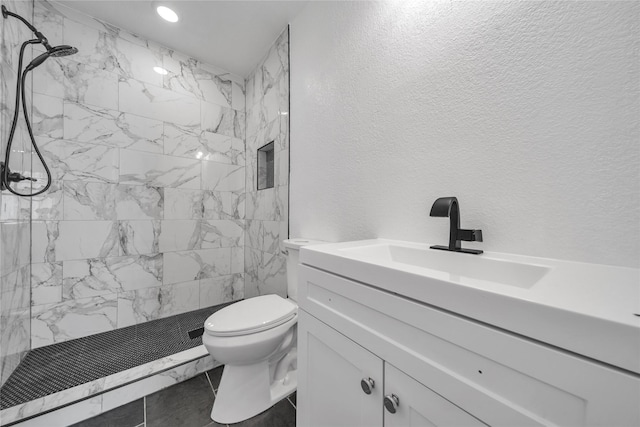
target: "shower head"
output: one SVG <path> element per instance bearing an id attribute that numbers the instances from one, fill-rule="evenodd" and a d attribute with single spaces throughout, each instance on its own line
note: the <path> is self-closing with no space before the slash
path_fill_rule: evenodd
<path id="1" fill-rule="evenodd" d="M 47 38 L 32 25 L 19 15 L 18 15 L 9 11 L 3 4 L 1 7 L 2 15 L 5 19 L 11 16 L 16 18 L 23 22 L 37 37 L 39 39 L 30 41 L 27 43 L 41 43 L 48 51 L 36 57 L 26 68 L 25 72 L 32 70 L 43 62 L 49 57 L 59 57 L 71 55 L 78 52 L 77 48 L 66 45 L 62 45 L 53 47 L 49 45 Z"/>
<path id="2" fill-rule="evenodd" d="M 47 52 L 40 55 L 33 59 L 25 69 L 25 73 L 32 70 L 41 64 L 50 57 L 60 57 L 72 55 L 78 52 L 77 48 L 67 45 L 61 45 L 53 47 L 47 46 Z"/>
<path id="3" fill-rule="evenodd" d="M 49 56 L 54 57 L 60 57 L 72 55 L 77 53 L 78 49 L 74 47 L 67 45 L 59 45 L 61 46 L 56 46 L 51 48 L 48 50 Z"/>

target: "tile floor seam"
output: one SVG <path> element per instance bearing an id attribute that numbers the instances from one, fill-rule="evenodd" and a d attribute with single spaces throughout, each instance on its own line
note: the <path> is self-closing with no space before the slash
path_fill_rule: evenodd
<path id="1" fill-rule="evenodd" d="M 208 371 L 204 373 L 212 390 L 214 395 L 214 398 L 217 397 L 217 394 L 215 389 L 210 378 Z"/>
<path id="2" fill-rule="evenodd" d="M 287 397 L 288 402 L 292 405 L 295 410 L 297 411 L 297 408 L 295 404 L 291 401 L 289 397 Z"/>
<path id="3" fill-rule="evenodd" d="M 147 423 L 147 409 L 146 400 L 146 396 L 144 396 L 143 399 L 143 413 L 144 417 L 143 421 L 144 427 L 146 427 Z"/>

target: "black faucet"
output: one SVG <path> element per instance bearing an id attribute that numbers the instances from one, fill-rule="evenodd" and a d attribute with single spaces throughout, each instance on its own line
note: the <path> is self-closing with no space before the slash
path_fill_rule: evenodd
<path id="1" fill-rule="evenodd" d="M 460 229 L 460 219 L 459 204 L 456 197 L 444 197 L 438 199 L 434 202 L 430 212 L 430 216 L 435 217 L 450 217 L 450 228 L 449 245 L 445 246 L 439 245 L 431 246 L 432 249 L 445 250 L 473 254 L 482 254 L 483 250 L 469 249 L 465 249 L 461 248 L 461 241 L 472 241 L 483 242 L 482 230 L 478 230 Z"/>

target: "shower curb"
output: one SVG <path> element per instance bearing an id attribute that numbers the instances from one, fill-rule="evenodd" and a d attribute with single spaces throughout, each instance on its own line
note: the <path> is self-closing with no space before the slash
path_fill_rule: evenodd
<path id="1" fill-rule="evenodd" d="M 37 426 L 62 427 L 82 421 L 193 377 L 221 365 L 211 358 L 204 346 L 200 346 L 84 384 L 0 411 L 0 426 L 33 427 Z"/>

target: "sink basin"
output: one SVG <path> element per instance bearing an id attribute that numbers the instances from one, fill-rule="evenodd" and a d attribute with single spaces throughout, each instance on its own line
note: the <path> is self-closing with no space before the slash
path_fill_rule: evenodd
<path id="1" fill-rule="evenodd" d="M 429 249 L 429 244 L 383 239 L 356 241 L 304 246 L 300 252 L 300 280 L 305 281 L 305 272 L 309 269 L 325 272 L 422 303 L 524 336 L 640 374 L 640 270 L 636 269 L 485 251 L 481 256 Z M 312 294 L 307 298 L 320 298 L 320 294 Z"/>
<path id="2" fill-rule="evenodd" d="M 522 263 L 492 258 L 485 255 L 480 256 L 448 252 L 438 251 L 424 247 L 403 246 L 390 243 L 374 244 L 347 248 L 340 250 L 346 256 L 377 263 L 397 263 L 436 271 L 447 275 L 446 279 L 457 282 L 461 282 L 468 279 L 497 283 L 523 288 L 530 288 L 549 272 L 550 268 L 546 266 Z"/>

